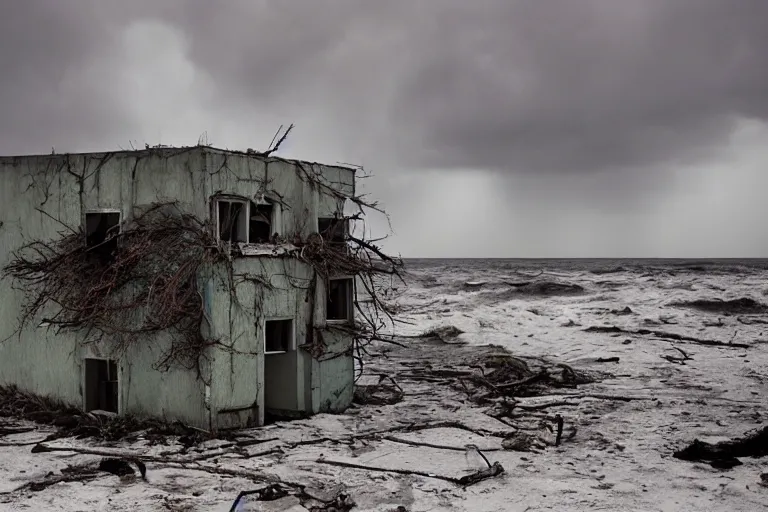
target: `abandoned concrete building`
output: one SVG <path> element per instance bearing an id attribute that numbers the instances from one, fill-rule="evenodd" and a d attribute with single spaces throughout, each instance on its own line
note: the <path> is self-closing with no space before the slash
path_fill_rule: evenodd
<path id="1" fill-rule="evenodd" d="M 0 288 L 0 386 L 12 385 L 29 392 L 49 396 L 81 409 L 159 418 L 210 430 L 264 424 L 266 418 L 342 411 L 353 397 L 355 276 L 308 254 L 322 245 L 345 255 L 349 227 L 344 209 L 355 193 L 355 169 L 277 158 L 262 153 L 240 152 L 197 146 L 98 153 L 0 157 L 0 266 L 5 269 Z"/>

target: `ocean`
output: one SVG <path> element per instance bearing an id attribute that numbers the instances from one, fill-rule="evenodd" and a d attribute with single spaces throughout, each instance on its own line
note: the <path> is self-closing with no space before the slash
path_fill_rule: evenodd
<path id="1" fill-rule="evenodd" d="M 413 335 L 433 328 L 450 325 L 464 331 L 464 340 L 473 343 L 511 343 L 514 337 L 509 334 L 526 325 L 537 335 L 554 331 L 553 326 L 585 323 L 587 317 L 589 322 L 602 324 L 632 320 L 641 325 L 662 325 L 676 322 L 680 325 L 701 319 L 696 311 L 673 304 L 703 300 L 710 301 L 747 299 L 761 304 L 768 292 L 768 259 L 409 259 L 405 262 L 405 284 L 394 282 L 393 302 L 398 312 L 399 323 L 394 327 L 394 334 Z M 634 312 L 632 316 L 618 317 L 610 313 L 626 308 Z"/>
<path id="2" fill-rule="evenodd" d="M 407 269 L 418 269 L 439 267 L 448 270 L 514 270 L 537 269 L 598 271 L 610 271 L 620 269 L 648 269 L 661 268 L 697 271 L 714 270 L 739 272 L 745 270 L 768 270 L 768 258 L 685 259 L 673 258 L 648 258 L 644 259 L 622 258 L 577 258 L 573 259 L 559 258 L 526 259 L 518 258 L 463 258 L 427 259 L 412 258 L 403 260 Z"/>

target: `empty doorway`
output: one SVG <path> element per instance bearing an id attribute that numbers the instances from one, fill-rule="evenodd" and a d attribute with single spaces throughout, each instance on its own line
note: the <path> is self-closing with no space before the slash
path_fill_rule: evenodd
<path id="1" fill-rule="evenodd" d="M 265 422 L 297 417 L 298 411 L 298 402 L 297 397 L 298 387 L 297 364 L 298 366 L 295 338 L 295 328 L 293 319 L 284 318 L 266 320 L 264 326 L 264 394 Z"/>

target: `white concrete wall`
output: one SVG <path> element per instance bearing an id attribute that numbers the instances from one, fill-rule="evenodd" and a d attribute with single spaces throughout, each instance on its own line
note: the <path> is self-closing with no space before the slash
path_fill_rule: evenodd
<path id="1" fill-rule="evenodd" d="M 352 352 L 353 344 L 353 337 L 328 325 L 325 320 L 326 314 L 326 282 L 322 279 L 318 279 L 316 292 L 315 326 L 319 329 L 322 340 L 325 345 L 325 353 L 317 359 L 310 358 L 311 370 L 311 385 L 312 413 L 327 412 L 341 412 L 351 404 L 354 390 L 354 360 Z"/>
<path id="2" fill-rule="evenodd" d="M 294 259 L 266 258 L 241 258 L 233 261 L 232 280 L 238 301 L 231 304 L 228 300 L 229 289 L 225 286 L 215 286 L 216 290 L 211 297 L 211 303 L 215 309 L 211 316 L 216 324 L 213 336 L 226 346 L 213 351 L 212 364 L 212 406 L 218 427 L 223 428 L 230 424 L 244 422 L 250 412 L 244 411 L 233 414 L 220 414 L 221 410 L 241 410 L 255 404 L 265 404 L 265 386 L 270 385 L 273 398 L 271 408 L 306 411 L 308 406 L 305 394 L 305 381 L 308 377 L 307 353 L 297 347 L 304 343 L 309 318 L 305 286 L 310 282 L 313 271 L 309 266 Z M 297 349 L 284 355 L 264 355 L 264 320 L 289 317 L 294 320 L 294 331 Z M 225 265 L 219 265 L 217 275 L 219 284 L 229 279 Z M 263 422 L 265 407 L 257 409 L 258 423 Z M 276 366 L 267 368 L 268 363 Z M 268 276 L 265 283 L 263 276 Z"/>
<path id="3" fill-rule="evenodd" d="M 300 345 L 306 338 L 306 321 L 310 319 L 305 293 L 287 281 L 285 274 L 308 279 L 312 269 L 294 260 L 235 259 L 234 274 L 272 275 L 273 291 L 248 280 L 236 281 L 235 289 L 239 305 L 230 303 L 230 278 L 221 268 L 205 270 L 199 282 L 212 324 L 203 327 L 212 336 L 231 346 L 236 352 L 217 350 L 201 380 L 195 372 L 181 368 L 160 372 L 152 368 L 169 342 L 162 335 L 123 354 L 109 354 L 108 343 L 82 347 L 83 334 L 65 331 L 58 334 L 33 326 L 14 336 L 24 292 L 13 289 L 9 279 L 0 279 L 0 339 L 8 339 L 0 344 L 0 385 L 12 383 L 32 392 L 54 396 L 77 406 L 82 406 L 83 357 L 96 355 L 118 359 L 120 370 L 120 412 L 180 419 L 201 427 L 224 426 L 263 421 L 263 408 L 252 407 L 263 402 L 264 379 L 263 322 L 254 321 L 260 313 L 272 317 L 296 315 L 295 331 Z M 156 202 L 178 201 L 181 208 L 203 219 L 210 219 L 210 196 L 220 192 L 254 198 L 265 190 L 281 198 L 284 203 L 282 234 L 306 236 L 316 230 L 318 215 L 330 215 L 344 206 L 332 189 L 348 194 L 354 193 L 354 172 L 337 168 L 307 164 L 302 171 L 294 163 L 278 159 L 265 159 L 206 148 L 192 148 L 82 155 L 51 155 L 27 157 L 0 157 L 0 267 L 8 264 L 14 251 L 27 241 L 58 239 L 67 226 L 78 229 L 87 210 L 120 209 L 124 218 L 130 218 L 136 210 Z M 343 380 L 332 366 L 312 360 L 303 350 L 296 351 L 296 407 L 313 412 L 342 385 L 324 382 Z M 306 171 L 320 174 L 329 183 L 326 188 L 298 178 Z M 322 320 L 325 311 L 317 311 L 313 318 Z M 240 409 L 231 413 L 221 413 L 228 409 Z M 315 307 L 325 307 L 322 299 Z"/>

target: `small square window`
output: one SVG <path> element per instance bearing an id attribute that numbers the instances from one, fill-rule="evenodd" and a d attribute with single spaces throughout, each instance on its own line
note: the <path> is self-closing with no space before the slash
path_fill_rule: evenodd
<path id="1" fill-rule="evenodd" d="M 289 319 L 281 320 L 267 320 L 265 323 L 265 353 L 279 353 L 288 352 L 293 350 L 293 321 Z"/>
<path id="2" fill-rule="evenodd" d="M 353 317 L 353 293 L 354 287 L 352 278 L 339 278 L 335 279 L 329 279 L 328 284 L 326 318 L 333 321 L 351 321 Z"/>
<path id="3" fill-rule="evenodd" d="M 318 229 L 319 233 L 324 240 L 335 245 L 345 244 L 348 236 L 348 219 L 344 218 L 318 218 Z"/>

